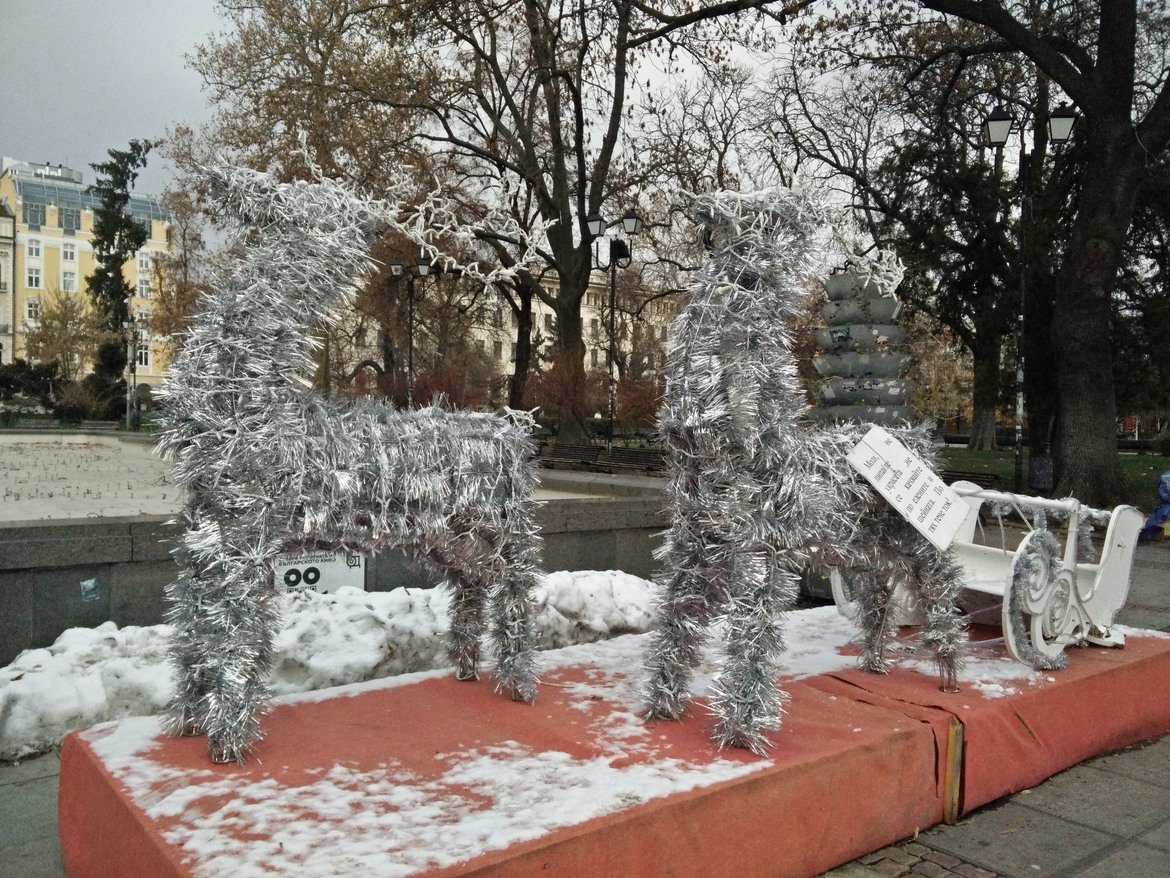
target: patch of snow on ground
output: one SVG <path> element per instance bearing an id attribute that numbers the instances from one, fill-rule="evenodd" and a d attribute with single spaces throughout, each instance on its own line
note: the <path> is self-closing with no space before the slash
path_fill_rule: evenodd
<path id="1" fill-rule="evenodd" d="M 167 625 L 119 628 L 111 621 L 92 629 L 69 629 L 48 648 L 25 651 L 0 672 L 0 759 L 17 759 L 53 748 L 70 731 L 120 717 L 155 714 L 163 711 L 174 693 L 174 679 L 166 655 L 170 629 Z M 272 689 L 279 696 L 449 666 L 445 645 L 450 597 L 446 588 L 368 592 L 345 587 L 333 595 L 302 592 L 285 596 L 285 626 L 277 637 Z M 555 572 L 544 577 L 534 596 L 542 650 L 650 629 L 651 584 L 619 571 Z"/>
<path id="2" fill-rule="evenodd" d="M 1111 626 L 1113 630 L 1124 635 L 1147 637 L 1158 639 L 1170 639 L 1170 633 L 1164 631 L 1141 629 L 1119 624 Z"/>

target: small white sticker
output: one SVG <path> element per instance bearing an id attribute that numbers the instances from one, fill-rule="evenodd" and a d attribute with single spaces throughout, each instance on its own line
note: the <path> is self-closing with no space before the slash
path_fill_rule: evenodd
<path id="1" fill-rule="evenodd" d="M 360 555 L 330 551 L 318 551 L 301 554 L 286 554 L 277 556 L 274 566 L 277 586 L 282 584 L 290 591 L 311 590 L 323 593 L 333 593 L 345 585 L 364 590 L 364 557 Z"/>

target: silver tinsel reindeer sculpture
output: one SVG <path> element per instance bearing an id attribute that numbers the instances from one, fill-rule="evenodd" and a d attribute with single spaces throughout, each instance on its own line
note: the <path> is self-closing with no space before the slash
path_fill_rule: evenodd
<path id="1" fill-rule="evenodd" d="M 800 573 L 808 562 L 844 565 L 859 601 L 864 650 L 862 666 L 877 673 L 886 670 L 887 609 L 894 582 L 903 578 L 924 603 L 928 619 L 924 639 L 932 645 L 946 687 L 955 685 L 956 653 L 964 632 L 955 604 L 962 572 L 948 554 L 939 553 L 855 474 L 844 458 L 865 432 L 859 425 L 812 429 L 807 418 L 808 406 L 792 350 L 791 328 L 806 299 L 806 278 L 821 252 L 827 213 L 798 192 L 777 189 L 748 194 L 718 193 L 696 197 L 693 212 L 703 231 L 710 258 L 691 288 L 691 300 L 675 323 L 668 355 L 666 392 L 659 418 L 659 435 L 669 453 L 668 503 L 673 517 L 660 554 L 664 568 L 657 628 L 652 637 L 645 688 L 649 718 L 678 719 L 687 708 L 692 680 L 710 624 L 722 617 L 726 624 L 726 656 L 711 689 L 716 743 L 764 753 L 769 745 L 766 733 L 779 727 L 784 699 L 776 683 L 773 661 L 784 648 L 781 613 L 795 601 Z M 904 431 L 899 437 L 921 454 L 930 454 L 922 431 Z"/>
<path id="2" fill-rule="evenodd" d="M 178 691 L 167 720 L 174 734 L 207 734 L 212 761 L 240 761 L 260 736 L 259 716 L 268 699 L 268 677 L 279 616 L 272 561 L 279 552 L 325 546 L 368 554 L 384 547 L 398 546 L 443 572 L 453 588 L 450 652 L 459 679 L 474 679 L 489 603 L 497 688 L 527 702 L 535 699 L 534 637 L 528 596 L 536 581 L 537 548 L 528 415 L 501 417 L 431 408 L 403 411 L 373 401 L 332 402 L 311 391 L 308 382 L 318 325 L 337 320 L 351 302 L 356 282 L 370 267 L 368 244 L 398 216 L 386 203 L 362 199 L 335 182 L 279 184 L 268 175 L 232 167 L 216 167 L 204 175 L 221 202 L 253 229 L 243 257 L 213 286 L 167 382 L 161 452 L 175 463 L 175 478 L 187 493 L 180 520 L 186 531 L 175 554 L 181 573 L 168 590 Z"/>

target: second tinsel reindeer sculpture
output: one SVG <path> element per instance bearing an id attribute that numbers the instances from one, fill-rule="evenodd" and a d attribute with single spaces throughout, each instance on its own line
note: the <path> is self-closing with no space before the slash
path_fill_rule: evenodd
<path id="1" fill-rule="evenodd" d="M 672 521 L 659 554 L 664 566 L 657 628 L 652 636 L 645 692 L 648 718 L 679 719 L 691 699 L 691 684 L 710 626 L 719 618 L 726 622 L 726 654 L 711 691 L 716 743 L 766 753 L 769 732 L 779 728 L 783 704 L 773 662 L 784 647 L 782 614 L 796 599 L 800 573 L 808 563 L 843 566 L 860 606 L 865 669 L 886 671 L 887 610 L 895 581 L 904 580 L 923 605 L 928 621 L 922 638 L 933 647 L 945 689 L 955 686 L 957 649 L 965 634 L 956 604 L 962 571 L 949 553 L 940 553 L 852 470 L 845 457 L 867 429 L 855 424 L 814 429 L 807 420 L 808 405 L 792 349 L 792 325 L 805 304 L 809 271 L 819 260 L 828 214 L 800 192 L 779 188 L 748 194 L 722 192 L 696 197 L 693 210 L 708 249 L 708 261 L 690 290 L 692 298 L 675 323 L 668 352 L 667 387 L 657 426 L 669 459 L 668 503 Z M 928 461 L 931 453 L 923 430 L 892 431 Z"/>
<path id="2" fill-rule="evenodd" d="M 443 572 L 453 587 L 450 653 L 460 679 L 474 679 L 489 603 L 498 688 L 526 702 L 535 699 L 534 634 L 530 604 L 539 547 L 534 520 L 531 419 L 430 408 L 402 411 L 373 401 L 333 402 L 312 391 L 308 382 L 319 324 L 337 320 L 351 302 L 356 281 L 370 269 L 369 244 L 397 215 L 389 204 L 362 198 L 331 181 L 282 183 L 265 174 L 223 165 L 205 171 L 205 182 L 226 208 L 252 229 L 243 257 L 213 286 L 165 385 L 165 415 L 159 448 L 175 465 L 175 479 L 186 491 L 181 545 L 175 552 L 181 575 L 168 589 L 177 693 L 167 720 L 172 734 L 208 734 L 211 759 L 217 762 L 241 761 L 259 737 L 279 612 L 272 562 L 278 553 L 323 545 L 366 554 L 394 545 Z"/>

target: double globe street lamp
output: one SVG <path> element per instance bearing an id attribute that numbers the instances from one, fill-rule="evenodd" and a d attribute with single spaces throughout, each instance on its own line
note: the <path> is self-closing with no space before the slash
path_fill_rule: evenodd
<path id="1" fill-rule="evenodd" d="M 1023 491 L 1023 429 L 1024 407 L 1024 337 L 1029 248 L 1029 234 L 1031 222 L 1031 156 L 1024 145 L 1023 138 L 1024 130 L 1020 125 L 1021 146 L 1018 176 L 1020 195 L 1020 283 L 1019 308 L 1016 337 L 1016 386 L 1014 491 Z M 1017 123 L 1015 115 L 1001 106 L 992 111 L 985 119 L 982 126 L 984 144 L 997 150 L 1003 149 Z M 1068 141 L 1071 137 L 1078 115 L 1075 109 L 1067 104 L 1061 104 L 1048 114 L 1048 140 L 1058 144 Z M 1050 476 L 1043 480 L 1050 482 Z"/>
<path id="2" fill-rule="evenodd" d="M 609 337 L 607 370 L 608 374 L 607 450 L 611 448 L 614 434 L 616 379 L 616 271 L 618 267 L 625 268 L 631 264 L 632 258 L 631 242 L 612 236 L 609 241 L 609 264 L 601 264 L 598 249 L 595 245 L 593 266 L 594 270 L 609 270 L 610 280 L 608 333 Z M 641 231 L 644 222 L 634 209 L 630 207 L 620 219 L 621 227 L 629 239 Z M 592 213 L 585 220 L 592 239 L 599 239 L 610 225 L 597 213 Z"/>
<path id="3" fill-rule="evenodd" d="M 406 273 L 408 301 L 407 343 L 408 349 L 407 378 L 407 408 L 413 408 L 414 400 L 414 322 L 415 278 L 423 279 L 430 275 L 433 267 L 432 263 L 428 259 L 424 249 L 420 247 L 420 253 L 417 265 L 417 274 L 412 272 Z M 403 277 L 405 270 L 403 263 L 396 261 L 389 264 L 390 271 L 396 282 Z"/>

